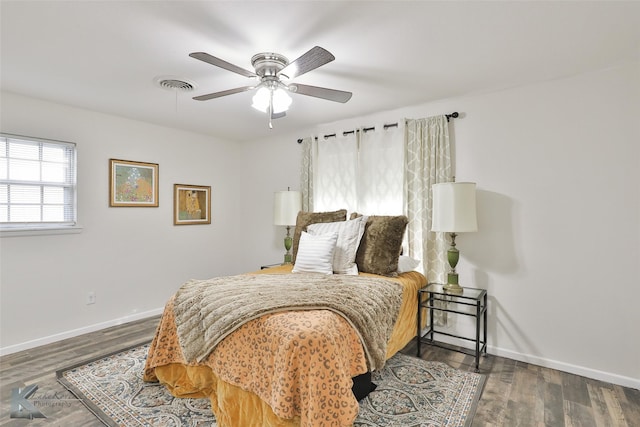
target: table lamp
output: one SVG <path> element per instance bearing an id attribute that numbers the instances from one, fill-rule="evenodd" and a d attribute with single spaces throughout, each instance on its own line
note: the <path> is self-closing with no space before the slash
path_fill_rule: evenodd
<path id="1" fill-rule="evenodd" d="M 286 252 L 284 256 L 284 264 L 292 264 L 292 255 L 290 251 L 292 246 L 292 238 L 290 234 L 290 230 L 291 226 L 295 226 L 298 213 L 301 209 L 301 193 L 298 191 L 288 191 L 283 191 L 275 192 L 274 197 L 274 225 L 282 226 L 286 226 L 287 233 L 284 242 Z"/>
<path id="2" fill-rule="evenodd" d="M 449 182 L 432 185 L 433 214 L 431 232 L 448 232 L 451 236 L 451 246 L 446 254 L 451 271 L 447 275 L 447 282 L 443 290 L 453 293 L 462 293 L 463 290 L 458 281 L 458 275 L 455 269 L 459 259 L 459 252 L 456 246 L 455 239 L 458 232 L 477 232 L 476 203 L 476 184 L 468 182 Z"/>

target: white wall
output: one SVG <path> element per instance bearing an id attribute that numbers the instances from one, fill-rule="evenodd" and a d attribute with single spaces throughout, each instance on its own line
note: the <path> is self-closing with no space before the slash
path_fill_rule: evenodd
<path id="1" fill-rule="evenodd" d="M 0 278 L 1 346 L 4 352 L 18 350 L 117 323 L 160 312 L 168 297 L 186 280 L 239 272 L 239 201 L 233 179 L 238 173 L 238 145 L 199 135 L 50 103 L 3 92 L 1 131 L 7 133 L 76 142 L 78 149 L 78 219 L 83 229 L 80 234 L 0 238 Z M 159 208 L 113 208 L 108 205 L 109 158 L 159 163 Z M 212 186 L 212 225 L 173 226 L 173 183 Z M 88 291 L 96 291 L 95 305 L 85 305 Z"/>
<path id="2" fill-rule="evenodd" d="M 238 178 L 240 187 L 245 189 L 242 202 L 244 215 L 243 232 L 242 238 L 244 242 L 242 262 L 246 271 L 250 271 L 261 265 L 279 263 L 283 262 L 285 253 L 284 242 L 286 231 L 285 226 L 273 226 L 273 204 L 274 192 L 290 189 L 299 191 L 300 185 L 300 173 L 301 146 L 296 142 L 298 135 L 290 135 L 258 141 L 253 143 L 242 144 L 241 150 L 243 159 L 243 173 Z M 278 126 L 276 121 L 273 126 Z M 293 227 L 290 234 L 293 235 Z"/>
<path id="3" fill-rule="evenodd" d="M 456 123 L 457 163 L 459 175 L 477 180 L 482 191 L 480 201 L 482 232 L 461 240 L 472 274 L 467 280 L 489 290 L 492 296 L 492 344 L 507 356 L 521 356 L 535 363 L 555 363 L 588 376 L 596 376 L 602 371 L 640 385 L 640 311 L 636 309 L 640 291 L 640 130 L 637 120 L 640 115 L 640 65 L 636 64 L 470 99 L 462 104 L 468 118 Z"/>
<path id="4" fill-rule="evenodd" d="M 640 64 L 636 62 L 610 69 L 519 88 L 447 100 L 319 126 L 317 132 L 338 132 L 360 127 L 459 111 L 463 116 L 452 124 L 457 180 L 478 182 L 479 233 L 459 235 L 457 242 L 463 256 L 458 268 L 462 285 L 486 288 L 489 293 L 489 347 L 491 353 L 625 385 L 640 388 L 640 310 L 636 309 L 640 300 L 640 130 Z M 247 200 L 260 200 L 252 210 L 252 248 L 271 247 L 270 256 L 280 257 L 282 231 L 270 225 L 269 193 L 298 181 L 300 150 L 295 140 L 306 135 L 291 135 L 288 141 L 283 138 L 255 142 L 245 147 L 248 175 L 245 183 Z M 454 318 L 450 328 L 469 333 L 471 325 Z M 259 234 L 258 229 L 275 229 L 274 234 Z"/>

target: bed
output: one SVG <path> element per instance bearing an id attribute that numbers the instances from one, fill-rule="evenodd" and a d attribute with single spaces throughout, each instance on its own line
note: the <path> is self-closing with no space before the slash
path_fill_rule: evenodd
<path id="1" fill-rule="evenodd" d="M 304 251 L 311 223 L 298 222 L 300 233 L 294 233 L 295 263 L 234 276 L 187 282 L 167 303 L 149 351 L 143 376 L 145 381 L 160 381 L 174 396 L 209 398 L 219 426 L 347 426 L 353 424 L 358 412 L 358 403 L 352 389 L 355 379 L 383 366 L 385 362 L 416 336 L 417 290 L 425 285 L 426 278 L 417 271 L 397 272 L 399 250 L 395 244 L 390 246 L 393 255 L 389 274 L 359 272 L 355 274 L 325 274 L 315 271 L 299 271 L 307 255 Z M 357 249 L 361 256 L 360 263 L 366 271 L 364 244 L 372 245 L 376 235 L 376 218 L 364 217 L 361 221 Z M 319 227 L 356 227 L 356 221 L 331 221 L 335 216 L 322 222 L 330 225 Z M 258 301 L 268 301 L 257 309 L 249 308 Z M 319 233 L 318 238 L 335 234 Z M 399 230 L 389 230 L 397 235 Z"/>

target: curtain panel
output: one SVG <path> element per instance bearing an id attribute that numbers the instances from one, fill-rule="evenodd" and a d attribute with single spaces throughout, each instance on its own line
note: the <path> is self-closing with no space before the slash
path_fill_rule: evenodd
<path id="1" fill-rule="evenodd" d="M 386 129 L 381 125 L 376 127 L 376 131 L 360 132 L 357 196 L 357 211 L 367 215 L 401 215 L 404 211 L 403 188 L 403 174 L 404 152 L 402 141 L 403 137 L 402 129 L 395 127 Z"/>
<path id="2" fill-rule="evenodd" d="M 405 213 L 409 220 L 407 228 L 409 251 L 410 256 L 421 261 L 423 271 L 429 282 L 438 282 L 443 283 L 446 277 L 447 260 L 446 258 L 447 244 L 444 233 L 435 233 L 430 231 L 432 215 L 432 199 L 431 186 L 436 183 L 453 181 L 449 137 L 448 123 L 445 115 L 420 119 L 408 119 L 405 123 L 405 154 L 404 181 Z"/>
<path id="3" fill-rule="evenodd" d="M 348 212 L 358 211 L 358 195 L 357 191 L 359 132 L 354 132 L 346 135 L 339 133 L 335 137 L 319 138 L 313 161 L 316 169 L 316 180 L 314 188 L 314 206 L 317 211 L 332 211 L 346 208 Z"/>
<path id="4" fill-rule="evenodd" d="M 395 128 L 385 129 L 381 124 L 373 130 L 365 131 L 361 129 L 348 133 L 340 133 L 328 138 L 321 138 L 312 154 L 315 173 L 314 189 L 314 208 L 318 211 L 330 211 L 344 208 L 349 212 L 357 212 L 367 215 L 403 215 L 403 175 L 404 153 L 402 131 Z"/>
<path id="5" fill-rule="evenodd" d="M 308 137 L 301 140 L 302 147 L 300 179 L 300 187 L 302 199 L 302 211 L 309 212 L 313 212 L 314 208 L 314 178 L 313 155 L 313 151 L 317 144 L 316 140 L 312 137 Z"/>

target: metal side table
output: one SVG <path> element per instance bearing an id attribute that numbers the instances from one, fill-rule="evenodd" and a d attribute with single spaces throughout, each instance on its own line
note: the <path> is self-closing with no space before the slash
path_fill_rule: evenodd
<path id="1" fill-rule="evenodd" d="M 421 356 L 421 344 L 425 343 L 475 356 L 475 371 L 479 372 L 479 362 L 481 354 L 486 355 L 487 349 L 487 292 L 483 289 L 469 288 L 463 287 L 462 293 L 456 293 L 445 291 L 442 284 L 436 283 L 431 283 L 418 291 L 417 330 L 417 356 Z M 436 330 L 434 322 L 434 311 L 460 314 L 475 318 L 475 337 L 471 338 Z M 434 340 L 434 334 L 439 334 L 474 342 L 475 346 L 474 353 L 467 349 L 452 346 Z M 424 334 L 421 329 L 423 309 L 426 309 L 429 321 L 428 326 Z"/>

